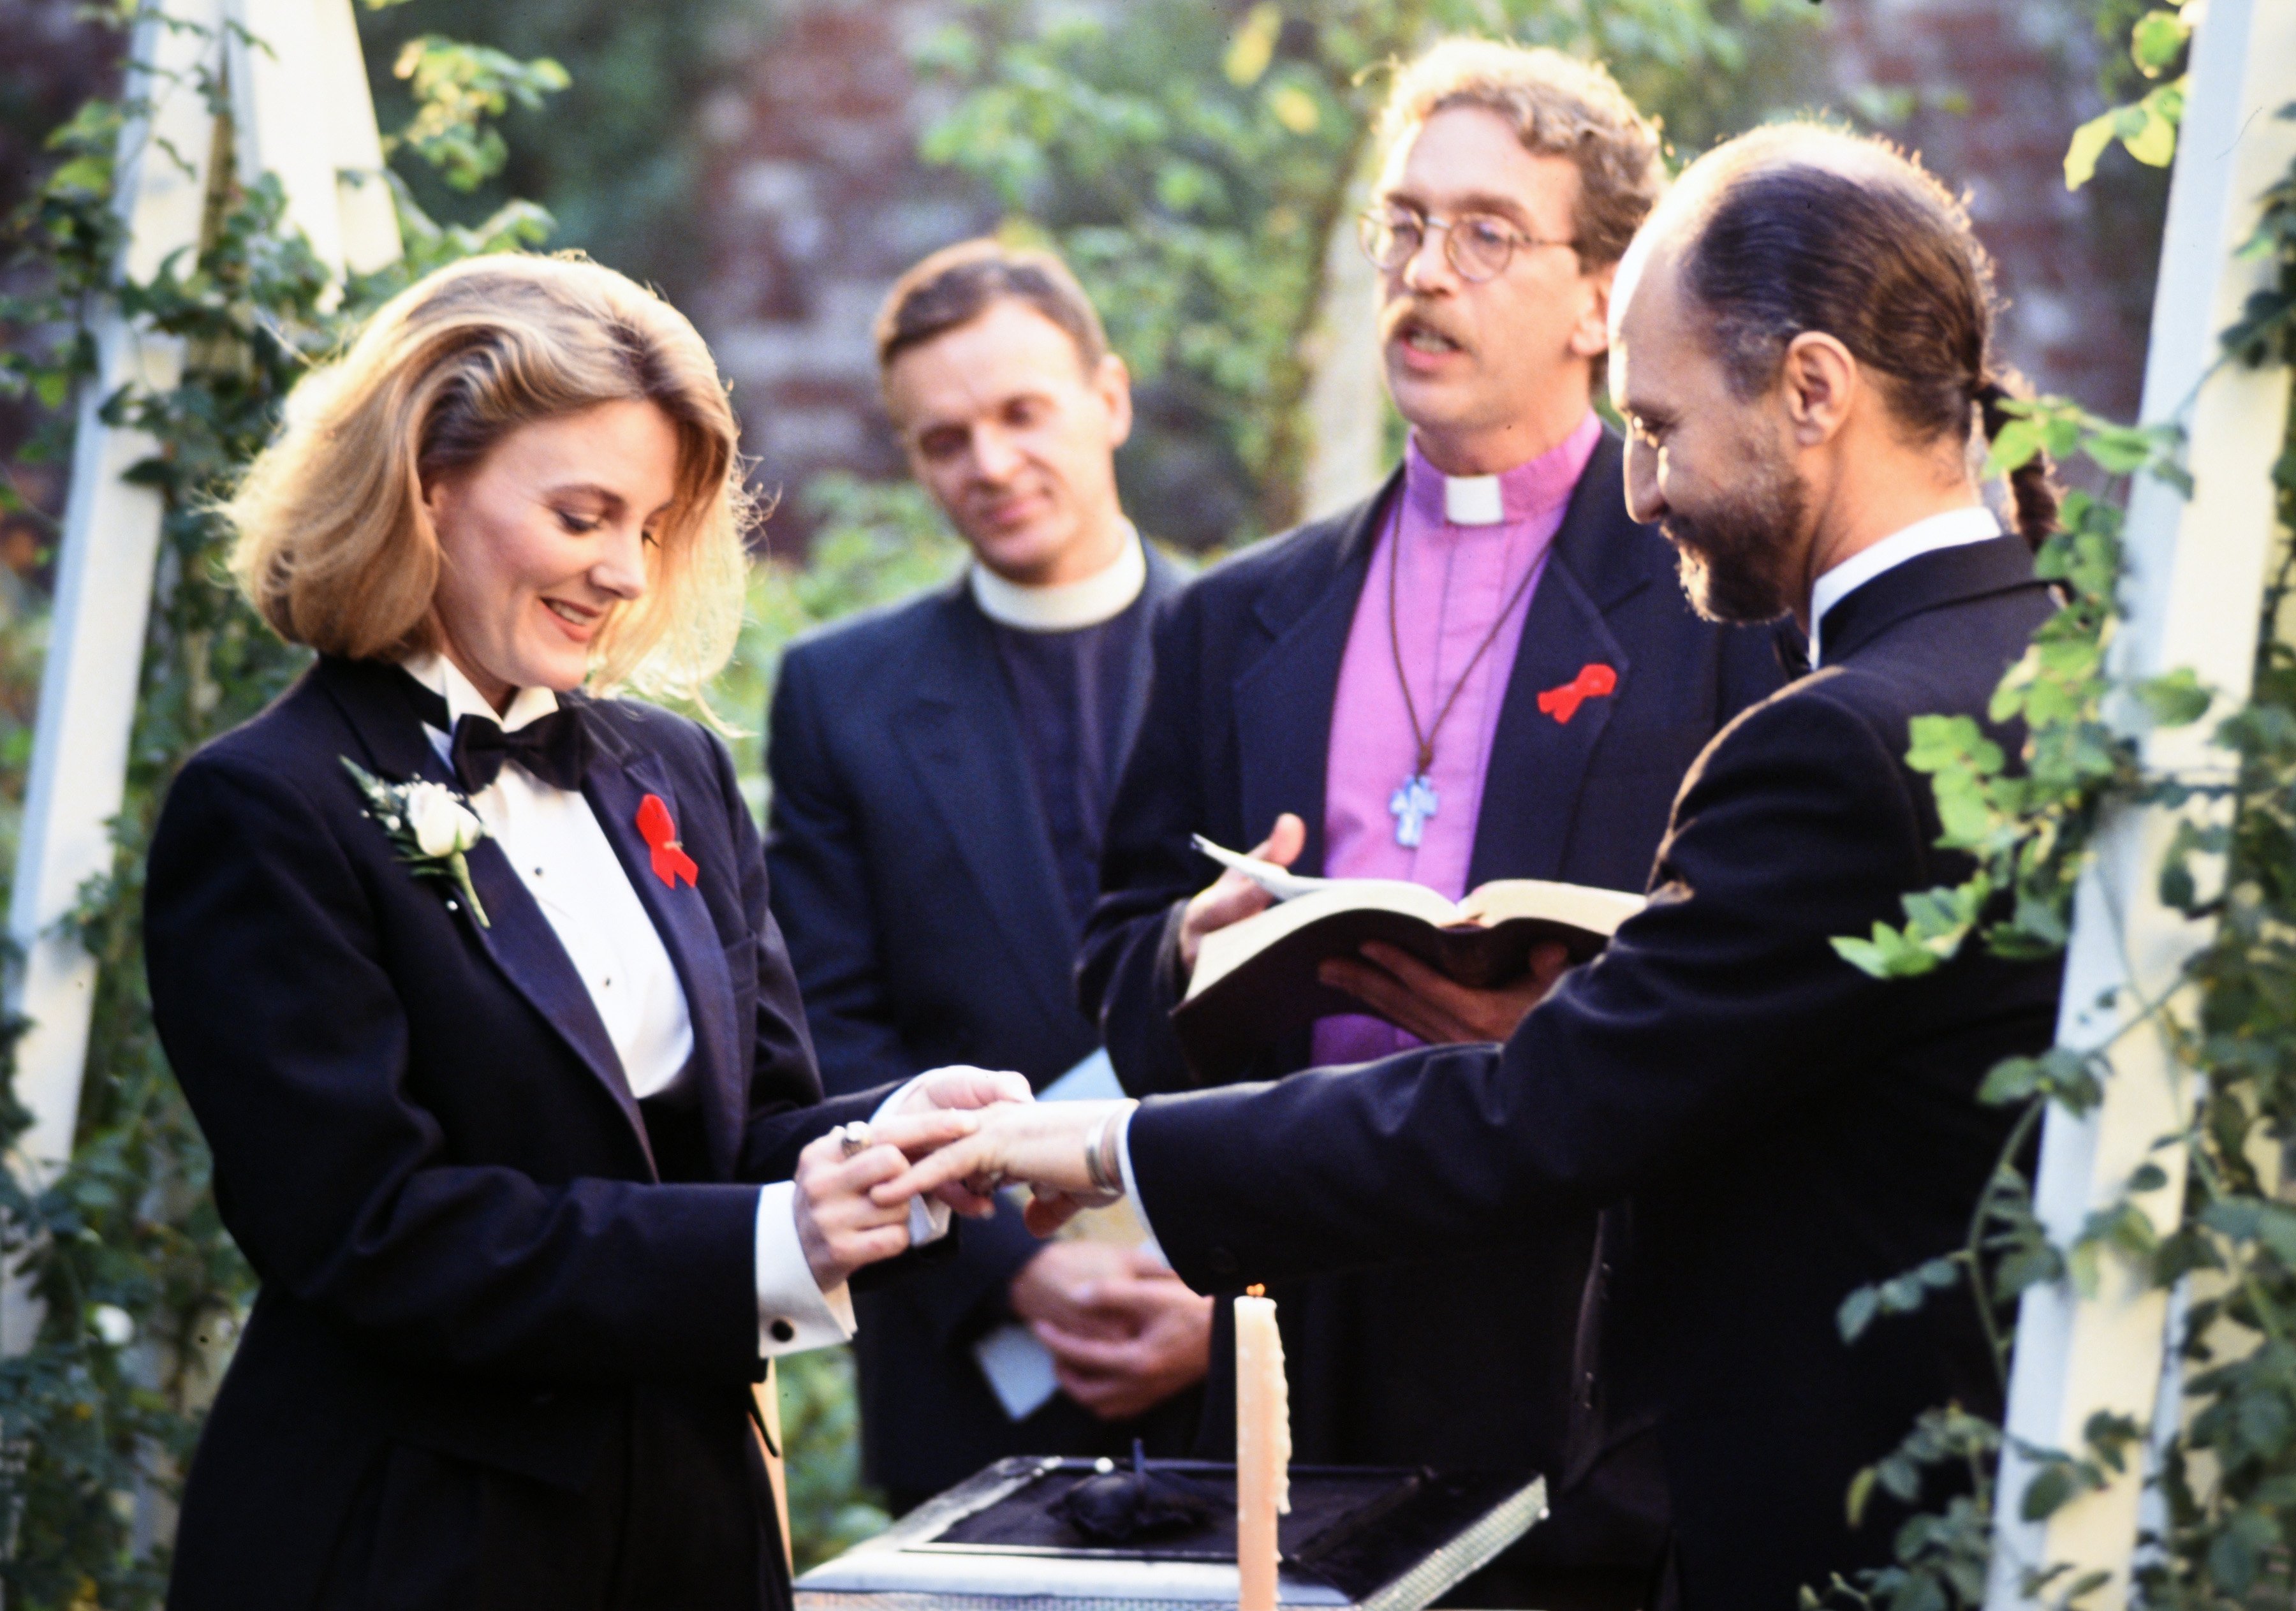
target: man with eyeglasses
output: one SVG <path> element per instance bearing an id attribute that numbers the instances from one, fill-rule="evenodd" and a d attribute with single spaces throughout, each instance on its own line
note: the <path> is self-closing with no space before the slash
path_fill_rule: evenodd
<path id="1" fill-rule="evenodd" d="M 1413 879 L 1454 899 L 1493 878 L 1544 878 L 1641 892 L 1684 772 L 1716 730 L 1783 680 L 1769 631 L 1702 622 L 1684 599 L 1670 545 L 1626 513 L 1620 442 L 1594 413 L 1614 267 L 1664 183 L 1658 135 L 1603 69 L 1551 51 L 1451 39 L 1402 70 L 1381 121 L 1385 161 L 1361 234 L 1381 276 L 1380 330 L 1388 390 L 1412 431 L 1404 463 L 1368 502 L 1258 546 L 1196 579 L 1160 617 L 1149 708 L 1117 793 L 1078 980 L 1124 1085 L 1136 1096 L 1198 1087 L 1169 1024 L 1204 936 L 1267 906 L 1259 889 L 1192 851 L 1195 833 L 1311 874 Z M 1460 1604 L 1627 1603 L 1662 1538 L 1663 1500 L 1648 1441 L 1600 1423 L 1602 1384 L 1574 1369 L 1601 1312 L 1596 1218 L 1559 1214 L 1540 1245 L 1311 1278 L 1278 1290 L 1300 1461 L 1543 1470 L 1562 1498 L 1553 1519 L 1463 1593 Z M 1503 1041 L 1561 966 L 1558 951 L 1520 979 L 1472 990 L 1375 945 L 1324 978 L 1358 1004 L 1262 1056 L 1249 1077 L 1368 1061 L 1424 1041 Z M 1216 1449 L 1231 1423 L 1226 1334 L 1216 1336 L 1204 1440 Z"/>

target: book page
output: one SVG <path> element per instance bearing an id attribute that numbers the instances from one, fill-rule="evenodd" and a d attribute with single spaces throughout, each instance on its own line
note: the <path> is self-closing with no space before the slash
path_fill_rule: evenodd
<path id="1" fill-rule="evenodd" d="M 1376 879 L 1337 880 L 1328 888 L 1280 904 L 1203 938 L 1186 994 L 1191 999 L 1265 948 L 1329 915 L 1353 910 L 1382 909 L 1417 918 L 1440 928 L 1464 921 L 1461 908 L 1431 889 L 1405 881 Z"/>
<path id="2" fill-rule="evenodd" d="M 1488 927 L 1518 917 L 1546 919 L 1608 937 L 1620 925 L 1646 906 L 1645 898 L 1625 892 L 1541 880 L 1495 880 L 1471 892 L 1458 905 L 1459 921 Z"/>

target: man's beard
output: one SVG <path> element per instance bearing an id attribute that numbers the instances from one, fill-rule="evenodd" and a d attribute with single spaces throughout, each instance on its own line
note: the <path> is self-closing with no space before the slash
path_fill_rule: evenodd
<path id="1" fill-rule="evenodd" d="M 1675 506 L 1660 524 L 1677 550 L 1680 579 L 1693 608 L 1707 620 L 1726 622 L 1754 622 L 1773 620 L 1794 607 L 1800 585 L 1792 554 L 1806 511 L 1808 493 L 1788 461 L 1773 443 L 1752 439 L 1743 443 L 1743 473 L 1693 513 Z"/>

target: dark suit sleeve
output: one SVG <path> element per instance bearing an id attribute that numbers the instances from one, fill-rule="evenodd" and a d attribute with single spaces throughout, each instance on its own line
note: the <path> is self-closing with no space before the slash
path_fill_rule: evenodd
<path id="1" fill-rule="evenodd" d="M 213 1154 L 216 1197 L 224 1220 L 258 1274 L 388 1353 L 435 1366 L 579 1380 L 622 1380 L 651 1376 L 748 1378 L 758 1360 L 754 1187 L 585 1178 L 546 1183 L 512 1167 L 458 1163 L 411 1088 L 408 1027 L 374 914 L 345 850 L 314 802 L 278 775 L 250 766 L 198 758 L 176 780 L 154 837 L 146 890 L 147 963 L 155 1023 Z"/>
<path id="2" fill-rule="evenodd" d="M 1192 589 L 1185 589 L 1165 606 L 1155 628 L 1150 697 L 1111 810 L 1102 857 L 1102 893 L 1087 923 L 1078 969 L 1079 1005 L 1098 1027 L 1121 1084 L 1135 1096 L 1192 1089 L 1196 1084 L 1168 1019 L 1185 990 L 1177 943 L 1185 903 L 1208 882 L 1205 861 L 1191 848 L 1190 834 L 1206 828 L 1198 675 L 1201 614 Z"/>
<path id="3" fill-rule="evenodd" d="M 1128 1146 L 1144 1212 L 1176 1269 L 1199 1290 L 1505 1242 L 1538 1231 L 1542 1206 L 1611 1202 L 1695 1152 L 1708 1154 L 1819 1082 L 1842 1076 L 1888 1010 L 1876 982 L 1836 957 L 1829 940 L 1898 916 L 1898 894 L 1928 883 L 1927 834 L 1890 744 L 1850 709 L 1824 698 L 1802 697 L 1756 710 L 1708 752 L 1688 783 L 1660 857 L 1650 908 L 1621 927 L 1606 954 L 1568 975 L 1505 1046 L 1416 1051 L 1357 1070 L 1310 1071 L 1281 1081 L 1151 1100 L 1133 1118 Z"/>

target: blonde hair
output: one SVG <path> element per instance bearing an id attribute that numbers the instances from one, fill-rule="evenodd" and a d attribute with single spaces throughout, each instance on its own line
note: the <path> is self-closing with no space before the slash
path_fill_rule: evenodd
<path id="1" fill-rule="evenodd" d="M 229 566 L 249 601 L 283 639 L 353 659 L 401 656 L 440 646 L 432 604 L 443 560 L 422 497 L 426 482 L 473 466 L 519 426 L 615 400 L 652 401 L 672 423 L 680 443 L 676 502 L 646 555 L 647 591 L 613 612 L 592 644 L 588 685 L 600 694 L 626 684 L 648 694 L 694 699 L 731 655 L 740 629 L 753 506 L 738 474 L 736 421 L 712 358 L 692 324 L 660 298 L 617 273 L 581 258 L 496 254 L 466 259 L 429 274 L 374 312 L 340 357 L 306 377 L 289 398 L 281 435 L 255 462 L 222 512 L 237 530 Z"/>
<path id="2" fill-rule="evenodd" d="M 1635 106 L 1605 68 L 1547 47 L 1526 47 L 1487 39 L 1456 37 L 1441 41 L 1400 70 L 1380 118 L 1382 145 L 1390 150 L 1441 111 L 1462 106 L 1485 109 L 1506 119 L 1527 151 L 1570 158 L 1581 177 L 1573 224 L 1581 266 L 1598 267 L 1616 263 L 1663 190 L 1666 177 L 1658 128 Z"/>

